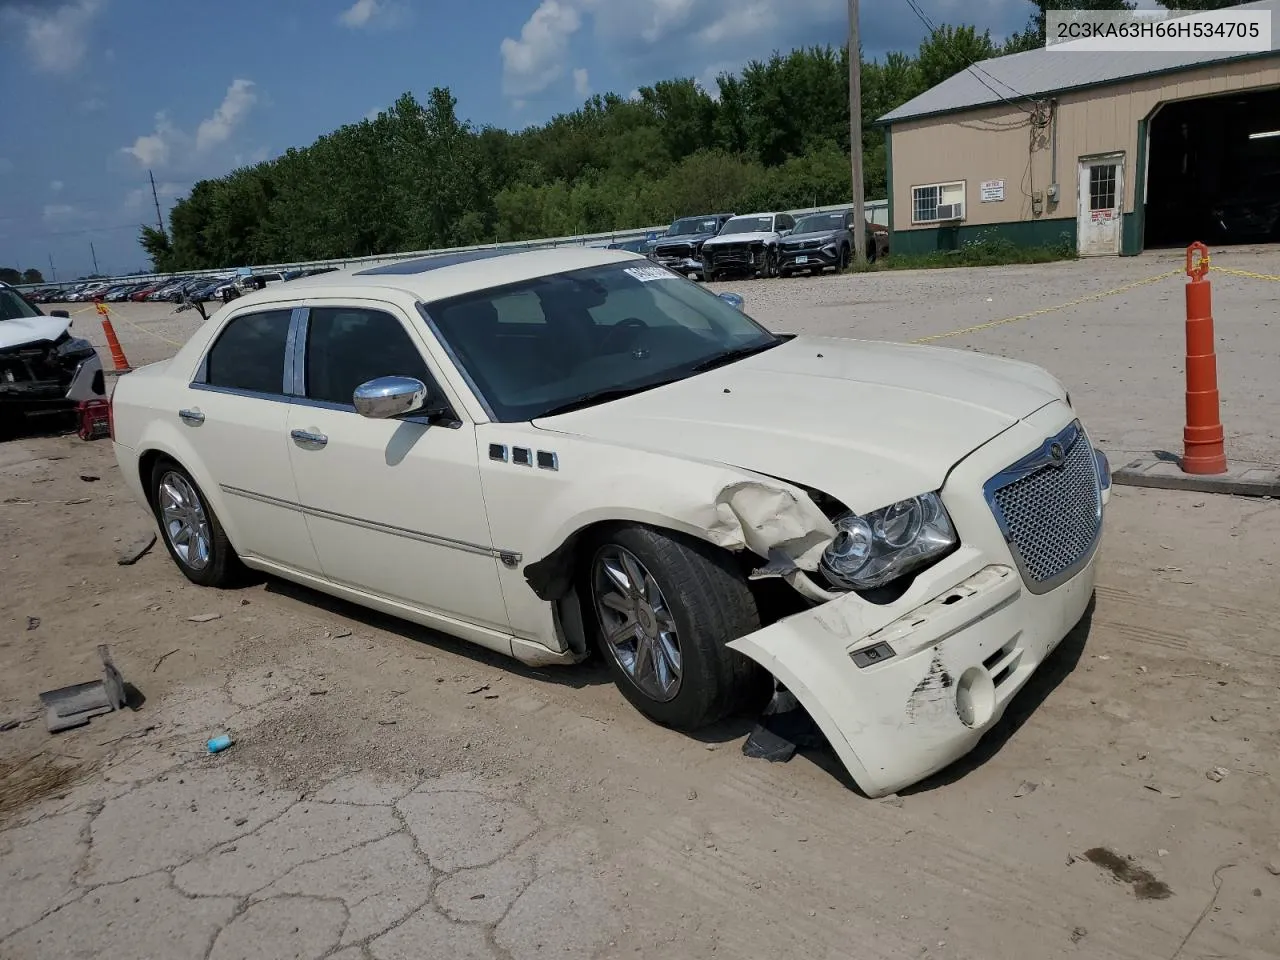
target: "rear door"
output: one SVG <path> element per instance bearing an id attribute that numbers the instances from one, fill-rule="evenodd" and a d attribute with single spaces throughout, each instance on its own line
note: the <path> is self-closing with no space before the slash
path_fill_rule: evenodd
<path id="1" fill-rule="evenodd" d="M 294 311 L 287 309 L 252 309 L 232 317 L 217 335 L 173 415 L 179 420 L 188 441 L 201 460 L 206 475 L 215 478 L 223 500 L 223 521 L 239 554 L 307 572 L 318 573 L 318 565 L 305 521 L 298 509 L 298 498 L 289 461 L 286 427 L 290 399 L 285 387 L 290 365 L 287 361 Z"/>

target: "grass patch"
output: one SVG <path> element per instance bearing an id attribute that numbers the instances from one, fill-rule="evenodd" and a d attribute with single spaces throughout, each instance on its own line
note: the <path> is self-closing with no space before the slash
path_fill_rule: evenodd
<path id="1" fill-rule="evenodd" d="M 908 269 L 930 269 L 956 267 L 973 267 L 1044 263 L 1077 259 L 1075 244 L 1069 234 L 1063 233 L 1056 244 L 1031 247 L 1019 246 L 988 230 L 956 249 L 917 254 L 891 254 L 882 261 L 853 269 L 862 272 Z"/>
<path id="2" fill-rule="evenodd" d="M 21 810 L 51 796 L 64 792 L 86 775 L 86 771 L 78 767 L 68 767 L 55 765 L 48 759 L 37 754 L 20 761 L 0 759 L 0 822 Z"/>

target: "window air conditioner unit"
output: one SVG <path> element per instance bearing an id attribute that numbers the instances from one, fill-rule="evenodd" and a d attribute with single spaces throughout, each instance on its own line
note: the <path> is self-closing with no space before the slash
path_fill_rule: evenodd
<path id="1" fill-rule="evenodd" d="M 937 217 L 939 221 L 954 220 L 959 220 L 963 219 L 963 203 L 952 203 L 950 204 L 939 204 L 937 208 Z"/>

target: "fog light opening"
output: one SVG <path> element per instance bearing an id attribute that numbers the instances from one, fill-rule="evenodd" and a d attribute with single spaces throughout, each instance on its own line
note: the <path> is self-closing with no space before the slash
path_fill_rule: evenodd
<path id="1" fill-rule="evenodd" d="M 980 667 L 971 667 L 963 673 L 956 685 L 956 707 L 959 718 L 968 728 L 980 727 L 989 722 L 994 713 L 995 705 L 995 685 L 988 672 Z"/>

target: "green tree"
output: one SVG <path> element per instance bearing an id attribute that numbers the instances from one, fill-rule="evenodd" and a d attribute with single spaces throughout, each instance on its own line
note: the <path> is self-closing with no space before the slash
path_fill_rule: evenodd
<path id="1" fill-rule="evenodd" d="M 997 51 L 988 31 L 978 34 L 976 27 L 943 25 L 934 30 L 919 46 L 917 64 L 923 86 L 927 90 L 977 62 L 996 56 Z"/>
<path id="2" fill-rule="evenodd" d="M 22 282 L 28 284 L 36 284 L 43 283 L 44 279 L 41 271 L 35 268 L 29 268 L 22 272 Z"/>
<path id="3" fill-rule="evenodd" d="M 1074 10 L 1098 12 L 1133 10 L 1135 6 L 1135 0 L 1030 0 L 1036 9 L 1032 14 L 1029 24 L 1021 36 L 1022 49 L 1045 45 L 1046 14 L 1049 11 Z"/>
<path id="4" fill-rule="evenodd" d="M 19 270 L 9 267 L 0 268 L 0 282 L 11 284 L 17 284 L 22 283 L 22 274 Z"/>

